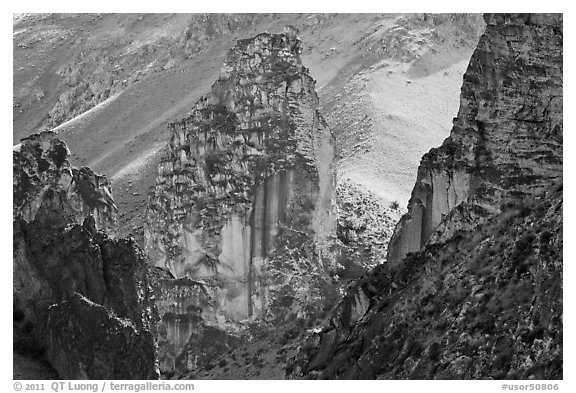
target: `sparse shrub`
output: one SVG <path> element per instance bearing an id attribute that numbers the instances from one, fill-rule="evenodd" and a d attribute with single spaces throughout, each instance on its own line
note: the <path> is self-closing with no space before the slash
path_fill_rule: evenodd
<path id="1" fill-rule="evenodd" d="M 526 233 L 521 239 L 517 241 L 515 245 L 514 250 L 511 256 L 512 269 L 516 271 L 517 275 L 520 275 L 528 270 L 528 265 L 523 263 L 529 255 L 532 249 L 532 244 L 535 239 L 535 235 L 532 233 Z"/>
<path id="2" fill-rule="evenodd" d="M 551 239 L 552 235 L 547 229 L 540 234 L 540 243 L 543 244 L 549 243 Z"/>
<path id="3" fill-rule="evenodd" d="M 433 342 L 428 349 L 428 356 L 430 360 L 437 360 L 441 352 L 441 345 L 437 342 Z"/>
<path id="4" fill-rule="evenodd" d="M 392 210 L 399 210 L 400 206 L 400 205 L 397 201 L 393 201 L 389 206 Z"/>
<path id="5" fill-rule="evenodd" d="M 287 355 L 285 354 L 281 354 L 276 356 L 276 359 L 278 362 L 285 363 L 287 359 Z"/>
<path id="6" fill-rule="evenodd" d="M 530 206 L 526 205 L 525 205 L 523 206 L 522 206 L 519 213 L 520 217 L 527 217 L 532 212 L 532 208 Z"/>

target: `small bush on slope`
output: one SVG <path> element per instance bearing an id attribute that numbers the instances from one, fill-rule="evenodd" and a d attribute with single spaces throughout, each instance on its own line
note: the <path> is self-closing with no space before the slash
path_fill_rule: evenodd
<path id="1" fill-rule="evenodd" d="M 444 243 L 426 247 L 424 251 L 411 254 L 398 267 L 377 266 L 369 276 L 359 281 L 349 292 L 355 290 L 370 298 L 366 312 L 350 322 L 340 314 L 334 317 L 330 326 L 310 336 L 290 365 L 291 376 L 309 378 L 412 379 L 561 379 L 563 374 L 562 355 L 562 206 L 562 186 L 544 195 L 524 200 L 518 210 L 506 211 L 470 232 L 461 233 Z"/>

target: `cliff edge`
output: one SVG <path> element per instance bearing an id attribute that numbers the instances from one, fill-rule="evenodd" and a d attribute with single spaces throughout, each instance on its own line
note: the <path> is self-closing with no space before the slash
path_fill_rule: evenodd
<path id="1" fill-rule="evenodd" d="M 422 158 L 414 188 L 408 206 L 408 214 L 403 217 L 397 226 L 388 248 L 388 263 L 394 265 L 400 263 L 407 253 L 420 250 L 425 244 L 446 240 L 455 233 L 499 212 L 501 204 L 511 199 L 520 199 L 541 191 L 562 178 L 563 82 L 563 40 L 562 15 L 528 14 L 513 15 L 505 14 L 490 14 L 485 16 L 487 26 L 465 74 L 461 93 L 460 108 L 450 135 L 440 148 L 433 149 Z"/>
<path id="2" fill-rule="evenodd" d="M 562 15 L 522 14 L 490 14 L 485 16 L 487 26 L 464 77 L 460 109 L 450 136 L 440 148 L 432 150 L 423 157 L 409 204 L 409 212 L 399 222 L 388 249 L 388 261 L 351 285 L 328 325 L 310 334 L 288 366 L 287 375 L 292 378 L 393 379 L 563 379 L 562 266 L 563 262 L 562 125 Z"/>

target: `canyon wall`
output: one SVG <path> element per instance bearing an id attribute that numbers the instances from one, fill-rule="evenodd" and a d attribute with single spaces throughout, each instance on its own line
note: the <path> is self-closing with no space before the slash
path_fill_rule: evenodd
<path id="1" fill-rule="evenodd" d="M 398 264 L 409 252 L 418 251 L 428 242 L 444 241 L 456 232 L 500 211 L 501 204 L 511 198 L 520 198 L 539 192 L 553 181 L 562 180 L 562 70 L 563 40 L 561 15 L 526 14 L 515 15 L 492 14 L 484 16 L 487 26 L 465 74 L 461 93 L 460 108 L 449 137 L 440 148 L 433 149 L 422 158 L 418 171 L 417 178 L 408 206 L 408 214 L 401 219 L 390 242 L 387 263 Z"/>
<path id="2" fill-rule="evenodd" d="M 108 180 L 86 168 L 72 168 L 68 161 L 69 152 L 65 144 L 49 131 L 25 139 L 13 152 L 13 169 L 14 173 L 13 272 L 14 348 L 31 356 L 46 358 L 63 379 L 158 379 L 156 348 L 153 333 L 157 315 L 155 309 L 146 258 L 133 239 L 113 239 L 104 232 L 113 226 L 116 210 Z"/>
<path id="3" fill-rule="evenodd" d="M 563 321 L 562 282 L 563 276 L 562 185 L 551 185 L 548 191 L 508 207 L 482 224 L 449 239 L 443 244 L 428 245 L 420 252 L 411 253 L 401 264 L 394 266 L 382 264 L 350 287 L 328 325 L 311 333 L 300 346 L 298 354 L 288 362 L 287 373 L 290 378 L 327 379 L 563 379 Z"/>
<path id="4" fill-rule="evenodd" d="M 159 163 L 156 183 L 150 195 L 145 228 L 146 250 L 156 267 L 168 270 L 175 279 L 191 278 L 206 291 L 216 312 L 210 312 L 209 323 L 222 327 L 226 321 L 285 318 L 302 314 L 318 288 L 310 283 L 316 274 L 323 275 L 336 264 L 332 244 L 336 234 L 334 151 L 334 137 L 318 110 L 318 98 L 314 89 L 315 82 L 300 61 L 301 43 L 294 28 L 287 28 L 284 34 L 262 33 L 250 39 L 239 40 L 227 55 L 222 75 L 213 85 L 210 92 L 198 101 L 188 117 L 171 125 L 170 154 Z M 190 326 L 178 328 L 179 335 L 188 336 L 200 326 L 183 310 L 179 320 L 189 321 Z M 176 299 L 172 292 L 187 291 L 180 281 L 163 292 L 166 298 Z M 163 316 L 168 333 L 176 326 Z M 281 302 L 286 312 L 281 312 L 275 307 Z"/>
<path id="5" fill-rule="evenodd" d="M 563 277 L 562 94 L 563 28 L 562 15 L 524 14 L 520 15 L 490 14 L 485 16 L 487 26 L 464 77 L 460 109 L 450 136 L 440 148 L 432 150 L 423 157 L 409 204 L 409 212 L 400 220 L 388 249 L 388 263 L 380 265 L 350 286 L 327 326 L 311 333 L 286 368 L 290 378 L 363 379 L 563 379 L 563 300 Z"/>

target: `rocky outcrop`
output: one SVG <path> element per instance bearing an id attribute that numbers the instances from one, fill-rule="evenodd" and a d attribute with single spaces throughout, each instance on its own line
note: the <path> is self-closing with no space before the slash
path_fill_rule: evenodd
<path id="1" fill-rule="evenodd" d="M 502 202 L 510 198 L 522 198 L 540 191 L 554 181 L 562 179 L 562 66 L 563 50 L 562 15 L 514 15 L 494 14 L 485 16 L 487 26 L 464 76 L 460 108 L 450 135 L 440 148 L 432 150 L 423 157 L 418 171 L 417 180 L 408 205 L 408 214 L 401 219 L 389 245 L 388 263 L 397 264 L 410 252 L 419 250 L 428 242 L 440 242 L 446 240 L 459 230 L 466 228 L 491 215 L 499 212 Z"/>
<path id="2" fill-rule="evenodd" d="M 339 178 L 337 189 L 338 225 L 337 235 L 340 242 L 338 263 L 345 269 L 350 269 L 349 263 L 353 261 L 362 272 L 366 272 L 377 265 L 385 262 L 387 246 L 400 213 L 393 203 L 391 207 L 385 206 L 382 199 L 364 187 L 348 179 Z"/>
<path id="3" fill-rule="evenodd" d="M 138 328 L 131 319 L 119 317 L 110 309 L 93 302 L 76 292 L 70 299 L 49 308 L 47 324 L 48 357 L 63 379 L 103 379 L 111 377 L 115 379 L 158 379 L 158 372 L 154 362 L 155 354 L 154 338 L 150 332 Z"/>
<path id="4" fill-rule="evenodd" d="M 283 34 L 260 34 L 253 38 L 241 40 L 228 53 L 222 75 L 213 86 L 209 94 L 199 100 L 188 117 L 171 125 L 170 154 L 159 164 L 156 184 L 150 196 L 145 231 L 146 250 L 156 266 L 169 270 L 175 279 L 191 278 L 205 288 L 217 312 L 206 322 L 223 327 L 222 319 L 213 319 L 220 312 L 225 320 L 238 321 L 282 317 L 302 313 L 317 289 L 309 288 L 314 277 L 335 266 L 331 243 L 336 234 L 334 152 L 334 138 L 318 111 L 318 98 L 314 90 L 314 81 L 300 61 L 301 44 L 294 29 L 288 27 Z M 188 291 L 182 280 L 164 291 Z M 172 311 L 160 309 L 163 321 L 169 323 Z M 179 320 L 192 321 L 191 316 L 180 313 Z M 284 303 L 285 314 L 274 307 L 278 303 Z M 182 331 L 192 332 L 192 325 Z M 178 295 L 165 295 L 175 299 Z M 168 325 L 167 331 L 176 328 Z"/>
<path id="5" fill-rule="evenodd" d="M 115 207 L 107 180 L 86 168 L 77 169 L 69 166 L 67 146 L 52 133 L 44 133 L 26 138 L 14 153 L 13 285 L 15 348 L 33 349 L 36 355 L 45 357 L 63 379 L 152 379 L 158 377 L 154 337 L 155 311 L 147 264 L 145 256 L 132 239 L 112 239 L 98 228 L 107 229 L 114 221 Z"/>
<path id="6" fill-rule="evenodd" d="M 409 213 L 402 218 L 389 245 L 388 262 L 351 285 L 327 327 L 310 335 L 286 370 L 288 375 L 296 378 L 398 379 L 561 379 L 563 375 L 562 274 L 563 216 L 562 175 L 562 15 L 485 15 L 487 26 L 464 78 L 460 109 L 450 136 L 440 148 L 431 150 L 422 160 L 409 204 Z"/>
<path id="7" fill-rule="evenodd" d="M 157 331 L 159 354 L 158 352 L 160 371 L 187 370 L 197 366 L 202 351 L 198 348 L 194 347 L 187 351 L 182 351 L 189 343 L 192 337 L 199 337 L 207 326 L 207 322 L 211 322 L 218 326 L 226 326 L 226 322 L 222 312 L 218 310 L 204 283 L 187 278 L 175 279 L 165 272 L 157 276 L 153 286 L 155 290 L 155 303 L 160 313 L 162 319 Z"/>
<path id="8" fill-rule="evenodd" d="M 70 153 L 65 143 L 57 138 L 54 132 L 42 132 L 23 139 L 21 143 L 14 147 L 13 156 L 13 218 L 20 217 L 25 221 L 29 222 L 39 219 L 49 219 L 55 221 L 48 224 L 57 226 L 72 223 L 82 223 L 87 216 L 91 215 L 95 220 L 96 229 L 114 232 L 115 216 L 117 209 L 111 194 L 111 187 L 106 177 L 94 173 L 90 168 L 84 167 L 78 169 L 71 166 L 68 160 Z"/>
<path id="9" fill-rule="evenodd" d="M 410 254 L 402 264 L 395 266 L 381 265 L 349 290 L 329 325 L 311 335 L 301 346 L 298 355 L 289 364 L 287 370 L 291 378 L 354 379 L 563 379 L 562 266 L 562 186 L 557 186 L 547 193 L 507 207 L 502 213 L 442 244 L 429 245 L 421 252 Z"/>

